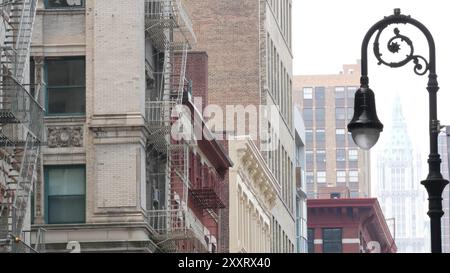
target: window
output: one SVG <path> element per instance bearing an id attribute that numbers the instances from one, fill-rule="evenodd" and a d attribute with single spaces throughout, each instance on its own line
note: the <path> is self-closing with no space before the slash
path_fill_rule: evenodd
<path id="1" fill-rule="evenodd" d="M 311 130 L 305 130 L 305 138 L 307 146 L 312 147 L 313 141 L 313 131 Z"/>
<path id="2" fill-rule="evenodd" d="M 346 183 L 346 171 L 337 171 L 337 182 L 340 183 Z"/>
<path id="3" fill-rule="evenodd" d="M 85 223 L 85 187 L 86 181 L 85 166 L 46 166 L 44 169 L 46 193 L 46 207 L 46 222 L 49 224 L 58 224 L 81 223 Z"/>
<path id="4" fill-rule="evenodd" d="M 316 127 L 325 127 L 325 109 L 323 108 L 316 108 L 315 111 L 315 117 Z"/>
<path id="5" fill-rule="evenodd" d="M 314 242 L 315 238 L 314 233 L 314 229 L 310 228 L 309 227 L 307 232 L 308 244 L 308 253 L 312 253 L 316 252 L 314 250 Z"/>
<path id="6" fill-rule="evenodd" d="M 354 111 L 354 109 L 352 108 L 347 108 L 347 120 L 350 121 L 353 119 Z"/>
<path id="7" fill-rule="evenodd" d="M 317 169 L 324 170 L 326 169 L 326 154 L 325 150 L 317 150 L 316 153 L 316 159 Z"/>
<path id="8" fill-rule="evenodd" d="M 336 116 L 336 120 L 345 120 L 346 116 L 346 113 L 345 108 L 336 108 L 335 111 Z"/>
<path id="9" fill-rule="evenodd" d="M 338 99 L 345 99 L 345 88 L 343 87 L 336 87 L 335 90 L 335 98 Z"/>
<path id="10" fill-rule="evenodd" d="M 315 99 L 318 100 L 324 101 L 325 99 L 325 88 L 323 87 L 316 87 L 315 90 Z"/>
<path id="11" fill-rule="evenodd" d="M 345 149 L 337 149 L 336 152 L 336 160 L 339 162 L 345 161 L 346 159 L 346 153 Z"/>
<path id="12" fill-rule="evenodd" d="M 333 199 L 340 199 L 341 197 L 341 193 L 335 192 L 334 192 L 330 194 L 330 198 Z"/>
<path id="13" fill-rule="evenodd" d="M 316 87 L 314 92 L 315 98 L 315 106 L 318 107 L 324 107 L 325 105 L 325 88 L 323 87 Z"/>
<path id="14" fill-rule="evenodd" d="M 304 108 L 303 111 L 303 117 L 305 122 L 305 126 L 309 126 L 310 128 L 313 124 L 313 110 L 310 108 Z"/>
<path id="15" fill-rule="evenodd" d="M 354 99 L 356 91 L 357 91 L 357 87 L 348 87 L 347 90 L 347 97 L 350 99 Z"/>
<path id="16" fill-rule="evenodd" d="M 310 170 L 314 168 L 314 155 L 312 151 L 306 151 L 306 168 Z"/>
<path id="17" fill-rule="evenodd" d="M 306 182 L 309 184 L 313 184 L 314 182 L 314 173 L 312 172 L 306 172 Z"/>
<path id="18" fill-rule="evenodd" d="M 305 100 L 308 99 L 312 99 L 313 97 L 313 89 L 309 87 L 305 87 L 304 89 L 303 87 L 303 97 Z"/>
<path id="19" fill-rule="evenodd" d="M 316 146 L 320 146 L 322 147 L 325 142 L 326 139 L 325 130 L 321 129 L 317 129 L 319 130 L 316 130 Z M 320 145 L 321 144 L 323 145 Z"/>
<path id="20" fill-rule="evenodd" d="M 336 143 L 337 147 L 345 147 L 345 129 L 336 129 Z"/>
<path id="21" fill-rule="evenodd" d="M 358 182 L 359 180 L 359 175 L 358 171 L 350 171 L 349 174 L 349 178 L 350 182 Z"/>
<path id="22" fill-rule="evenodd" d="M 70 58 L 49 58 L 45 60 L 47 88 L 46 104 L 47 114 L 50 115 L 81 115 L 85 113 L 85 61 L 84 57 L 72 57 Z"/>
<path id="23" fill-rule="evenodd" d="M 46 0 L 44 1 L 46 9 L 51 8 L 75 8 L 84 7 L 84 0 Z"/>
<path id="24" fill-rule="evenodd" d="M 323 231 L 323 253 L 342 253 L 342 229 L 338 228 L 324 228 Z"/>
<path id="25" fill-rule="evenodd" d="M 318 171 L 317 174 L 317 183 L 326 183 L 326 172 L 322 171 Z"/>
<path id="26" fill-rule="evenodd" d="M 354 141 L 351 133 L 350 132 L 346 133 L 348 134 L 348 146 L 353 147 L 357 147 L 357 146 Z"/>
<path id="27" fill-rule="evenodd" d="M 349 161 L 357 161 L 358 159 L 358 150 L 349 150 Z"/>

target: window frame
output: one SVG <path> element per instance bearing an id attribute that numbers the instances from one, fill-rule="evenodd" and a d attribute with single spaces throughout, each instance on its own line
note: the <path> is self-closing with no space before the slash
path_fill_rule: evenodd
<path id="1" fill-rule="evenodd" d="M 77 224 L 82 224 L 86 223 L 86 215 L 87 203 L 86 205 L 87 200 L 86 195 L 87 197 L 87 190 L 86 165 L 82 164 L 76 164 L 74 165 L 48 165 L 44 166 L 44 220 L 46 224 L 50 225 L 54 225 Z M 83 169 L 84 173 L 84 180 L 85 188 L 83 202 L 84 203 L 83 220 L 82 222 L 77 222 L 53 223 L 49 223 L 49 185 L 49 171 L 48 173 L 49 168 L 54 169 L 66 169 L 70 168 L 74 169 L 78 168 Z"/>
<path id="2" fill-rule="evenodd" d="M 50 117 L 59 117 L 57 116 L 66 117 L 74 116 L 77 117 L 82 117 L 86 116 L 86 56 L 61 56 L 59 57 L 46 57 L 44 61 L 45 96 L 45 116 Z M 83 60 L 85 65 L 84 76 L 84 85 L 78 85 L 56 86 L 49 86 L 48 81 L 48 61 L 67 61 L 70 60 Z M 76 113 L 49 113 L 49 91 L 52 89 L 64 89 L 71 90 L 69 89 L 82 88 L 84 92 L 84 103 L 85 107 L 84 112 Z"/>
<path id="3" fill-rule="evenodd" d="M 314 96 L 313 95 L 313 88 L 311 87 L 304 87 L 303 90 L 303 99 L 306 100 L 312 100 Z M 306 96 L 306 92 L 307 90 L 309 95 L 310 94 L 310 96 L 308 95 L 309 96 Z"/>
<path id="4" fill-rule="evenodd" d="M 343 241 L 342 243 L 343 235 L 343 229 L 341 228 L 323 228 L 322 231 L 322 252 L 325 253 L 342 253 L 343 249 Z M 339 231 L 340 237 L 339 235 L 339 239 L 332 239 L 334 240 L 327 239 L 325 235 L 326 231 Z M 338 252 L 332 252 L 326 251 L 326 249 L 327 243 L 332 244 L 337 244 L 341 247 L 340 248 Z"/>

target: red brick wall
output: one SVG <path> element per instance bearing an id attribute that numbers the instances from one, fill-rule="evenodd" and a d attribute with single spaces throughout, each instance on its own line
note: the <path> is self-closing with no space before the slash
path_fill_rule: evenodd
<path id="1" fill-rule="evenodd" d="M 208 56 L 206 52 L 189 52 L 187 58 L 186 73 L 186 77 L 192 81 L 192 88 L 194 97 L 202 97 L 202 111 L 206 106 L 208 102 Z"/>

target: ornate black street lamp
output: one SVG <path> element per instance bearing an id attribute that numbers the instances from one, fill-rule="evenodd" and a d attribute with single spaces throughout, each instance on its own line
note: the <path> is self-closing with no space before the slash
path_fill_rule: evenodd
<path id="1" fill-rule="evenodd" d="M 374 92 L 369 88 L 367 57 L 368 44 L 374 34 L 377 33 L 374 45 L 374 53 L 379 63 L 394 68 L 402 67 L 412 61 L 414 65 L 414 71 L 417 75 L 422 76 L 429 72 L 429 79 L 427 89 L 429 93 L 430 129 L 430 153 L 428 162 L 429 166 L 429 173 L 427 179 L 421 182 L 426 187 L 429 197 L 429 209 L 428 214 L 431 221 L 431 249 L 433 253 L 442 253 L 441 236 L 441 218 L 444 213 L 442 209 L 442 194 L 445 187 L 449 182 L 443 178 L 440 168 L 441 162 L 440 156 L 438 152 L 438 137 L 441 128 L 439 120 L 437 118 L 437 93 L 439 89 L 437 79 L 436 68 L 435 45 L 433 37 L 429 31 L 423 24 L 409 16 L 402 15 L 399 9 L 395 9 L 394 14 L 385 18 L 374 25 L 367 33 L 363 41 L 362 47 L 361 70 L 361 88 L 355 93 L 355 103 L 354 116 L 348 127 L 356 144 L 363 149 L 367 150 L 375 145 L 383 128 L 382 124 L 377 117 Z M 401 44 L 405 44 L 409 47 L 409 51 L 405 58 L 397 62 L 388 62 L 383 59 L 383 55 L 380 51 L 380 47 L 379 42 L 381 34 L 388 26 L 396 24 L 409 24 L 414 26 L 420 30 L 425 36 L 428 42 L 429 48 L 429 61 L 420 55 L 415 55 L 413 43 L 411 39 L 401 34 L 398 28 L 394 28 L 394 36 L 387 42 L 387 50 L 394 54 L 399 53 Z"/>

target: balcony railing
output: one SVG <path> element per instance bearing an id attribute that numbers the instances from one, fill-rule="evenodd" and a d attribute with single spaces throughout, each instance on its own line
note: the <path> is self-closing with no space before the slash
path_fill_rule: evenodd
<path id="1" fill-rule="evenodd" d="M 41 105 L 40 100 L 38 100 L 33 96 L 20 84 L 12 77 L 4 75 L 0 83 L 0 122 L 3 126 L 2 131 L 2 135 L 8 137 L 9 140 L 13 141 L 23 141 L 22 137 L 27 135 L 20 129 L 14 128 L 10 128 L 4 125 L 11 125 L 18 124 L 22 125 L 38 139 L 42 141 L 44 108 Z M 41 94 L 40 89 L 35 91 Z"/>
<path id="2" fill-rule="evenodd" d="M 158 242 L 183 240 L 190 239 L 194 239 L 200 242 L 207 250 L 207 245 L 205 239 L 205 228 L 199 219 L 188 209 L 180 209 L 176 210 L 160 210 L 148 211 L 147 214 L 148 223 L 153 230 L 155 239 Z"/>
<path id="3" fill-rule="evenodd" d="M 193 178 L 192 181 L 191 193 L 197 201 L 200 208 L 207 209 L 220 209 L 225 208 L 224 181 L 221 177 L 215 170 L 216 169 L 206 166 L 201 166 L 201 176 Z"/>

